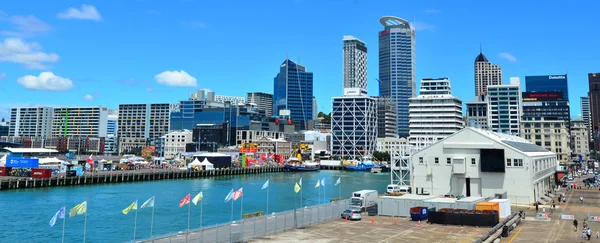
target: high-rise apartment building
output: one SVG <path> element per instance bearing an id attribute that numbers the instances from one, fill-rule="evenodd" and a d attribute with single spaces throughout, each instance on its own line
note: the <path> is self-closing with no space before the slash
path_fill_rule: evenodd
<path id="1" fill-rule="evenodd" d="M 52 125 L 54 108 L 50 107 L 23 107 L 19 108 L 12 108 L 11 113 L 9 131 L 9 136 L 20 137 L 31 137 L 44 138 L 52 135 Z"/>
<path id="2" fill-rule="evenodd" d="M 165 103 L 163 104 L 119 104 L 118 123 L 119 127 L 117 133 L 119 138 L 151 138 L 163 136 L 170 130 L 170 118 L 171 112 L 175 110 L 176 106 L 177 105 Z"/>
<path id="3" fill-rule="evenodd" d="M 259 92 L 249 92 L 248 95 L 247 101 L 250 103 L 256 104 L 259 109 L 265 110 L 265 115 L 270 118 L 273 114 L 273 95 L 271 94 Z"/>
<path id="4" fill-rule="evenodd" d="M 590 142 L 592 138 L 591 134 L 592 132 L 591 122 L 590 105 L 590 101 L 588 96 L 584 96 L 586 97 L 580 97 L 580 103 L 582 120 L 583 120 L 585 125 L 587 128 L 589 139 Z"/>
<path id="5" fill-rule="evenodd" d="M 312 114 L 313 112 L 313 72 L 307 72 L 305 67 L 294 62 L 288 59 L 286 59 L 280 66 L 280 71 L 274 79 L 273 108 L 273 113 L 277 116 L 279 116 L 281 110 L 290 110 L 290 116 L 295 125 L 297 130 L 307 130 L 308 121 L 313 120 Z"/>
<path id="6" fill-rule="evenodd" d="M 378 138 L 398 138 L 398 134 L 397 125 L 398 121 L 397 116 L 397 107 L 391 98 L 387 97 L 374 97 L 377 102 L 377 120 Z"/>
<path id="7" fill-rule="evenodd" d="M 570 129 L 570 119 L 570 112 L 569 101 L 565 100 L 562 92 L 558 91 L 559 92 L 522 92 L 522 104 L 523 110 L 522 115 L 523 119 L 536 118 L 543 118 L 547 121 L 564 121 L 567 129 Z"/>
<path id="8" fill-rule="evenodd" d="M 490 85 L 502 85 L 502 70 L 500 66 L 496 64 L 489 62 L 482 52 L 480 51 L 479 55 L 476 58 L 474 63 L 475 67 L 474 69 L 475 75 L 475 96 L 485 95 L 487 92 L 487 87 Z"/>
<path id="9" fill-rule="evenodd" d="M 563 99 L 569 101 L 568 90 L 568 82 L 567 75 L 566 74 L 562 75 L 551 75 L 529 76 L 525 76 L 525 92 L 559 92 L 563 94 Z"/>
<path id="10" fill-rule="evenodd" d="M 594 144 L 594 149 L 597 150 L 600 145 L 598 142 L 598 131 L 600 123 L 600 73 L 588 73 L 589 90 L 588 95 L 589 99 L 590 109 L 591 123 L 592 131 L 591 131 Z"/>
<path id="11" fill-rule="evenodd" d="M 421 148 L 428 146 L 439 140 L 451 135 L 460 130 L 464 127 L 462 112 L 462 101 L 458 98 L 452 96 L 450 81 L 448 78 L 440 78 L 434 79 L 430 78 L 426 78 L 421 80 L 420 94 L 418 97 L 410 99 L 410 129 L 409 144 Z"/>
<path id="12" fill-rule="evenodd" d="M 107 117 L 107 135 L 111 135 L 115 136 L 117 135 L 118 123 L 118 112 L 117 110 L 117 114 L 110 114 L 110 110 L 109 113 L 109 115 Z"/>
<path id="13" fill-rule="evenodd" d="M 508 134 L 516 136 L 519 136 L 521 126 L 520 126 L 522 111 L 522 95 L 520 85 L 515 84 L 503 85 L 488 85 L 486 98 L 488 103 L 488 128 L 494 132 Z"/>
<path id="14" fill-rule="evenodd" d="M 95 107 L 55 107 L 53 112 L 52 133 L 52 137 L 106 137 L 107 131 L 108 108 L 97 106 Z"/>
<path id="15" fill-rule="evenodd" d="M 367 50 L 366 43 L 362 41 L 351 35 L 343 36 L 343 73 L 344 79 L 343 88 L 354 88 L 367 89 Z"/>
<path id="16" fill-rule="evenodd" d="M 409 99 L 416 96 L 416 83 L 415 30 L 411 26 L 408 21 L 397 17 L 389 16 L 385 16 L 380 19 L 380 23 L 384 26 L 384 30 L 379 32 L 379 96 L 384 97 L 389 97 L 393 100 L 397 107 L 398 121 L 398 135 L 405 138 L 409 136 Z"/>
<path id="17" fill-rule="evenodd" d="M 556 153 L 557 159 L 562 162 L 568 162 L 571 153 L 570 142 L 570 135 L 565 120 L 547 120 L 542 117 L 524 117 L 521 123 L 522 127 L 520 136 L 531 142 L 552 152 Z"/>

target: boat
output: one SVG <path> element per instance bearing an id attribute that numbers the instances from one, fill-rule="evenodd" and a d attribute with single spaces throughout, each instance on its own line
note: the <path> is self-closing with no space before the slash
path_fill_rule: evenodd
<path id="1" fill-rule="evenodd" d="M 373 167 L 375 167 L 375 164 L 365 163 L 359 162 L 359 163 L 352 165 L 345 166 L 345 169 L 348 171 L 363 171 L 370 172 Z"/>
<path id="2" fill-rule="evenodd" d="M 291 160 L 286 161 L 285 165 L 284 166 L 284 171 L 289 172 L 304 172 L 319 171 L 320 167 L 318 163 L 310 162 L 303 162 L 293 157 L 289 159 Z"/>
<path id="3" fill-rule="evenodd" d="M 371 170 L 372 173 L 377 173 L 390 172 L 390 168 L 388 166 L 382 165 L 378 165 L 374 167 Z"/>

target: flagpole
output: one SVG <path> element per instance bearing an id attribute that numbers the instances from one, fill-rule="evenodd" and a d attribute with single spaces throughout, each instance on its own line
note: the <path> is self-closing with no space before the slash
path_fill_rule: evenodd
<path id="1" fill-rule="evenodd" d="M 318 203 L 316 204 L 320 204 L 320 195 L 321 197 L 320 190 L 320 185 L 318 188 L 318 195 L 319 193 L 318 197 L 318 201 L 317 199 Z M 320 183 L 320 182 L 321 181 L 317 182 Z"/>
<path id="2" fill-rule="evenodd" d="M 86 236 L 87 220 L 87 202 L 86 204 L 86 212 L 84 216 L 84 229 L 83 242 L 85 243 L 86 241 Z"/>
<path id="3" fill-rule="evenodd" d="M 135 242 L 136 237 L 136 233 L 137 219 L 138 211 L 140 211 L 136 209 L 134 220 L 133 237 L 133 242 Z M 137 202 L 135 203 L 137 204 Z M 137 205 L 135 206 L 137 207 Z"/>
<path id="4" fill-rule="evenodd" d="M 301 196 L 300 200 L 301 208 L 303 208 L 303 185 L 300 185 L 301 189 Z M 302 180 L 302 177 L 301 178 Z"/>
<path id="5" fill-rule="evenodd" d="M 190 229 L 190 218 L 191 206 L 191 202 L 188 201 L 188 225 L 186 237 L 186 243 L 188 242 L 188 236 L 190 232 L 189 233 Z"/>
<path id="6" fill-rule="evenodd" d="M 265 215 L 268 215 L 269 200 L 269 196 L 270 186 L 271 185 L 268 185 L 267 190 L 266 206 L 266 211 Z M 269 182 L 269 184 L 270 184 L 270 175 L 268 180 Z"/>
<path id="7" fill-rule="evenodd" d="M 62 237 L 62 243 L 64 243 L 65 228 L 66 222 L 66 215 L 65 215 L 63 214 L 64 215 L 63 218 L 63 222 Z M 65 214 L 66 214 L 66 208 L 65 206 L 65 212 L 64 210 Z"/>
<path id="8" fill-rule="evenodd" d="M 234 200 L 232 198 L 231 200 L 231 221 L 233 224 L 233 211 L 234 203 L 233 205 Z"/>
<path id="9" fill-rule="evenodd" d="M 150 237 L 152 240 L 153 226 L 154 212 L 154 208 L 155 208 L 153 204 L 152 209 L 151 224 L 150 233 Z"/>
<path id="10" fill-rule="evenodd" d="M 200 219 L 201 237 L 201 242 L 203 242 L 203 235 L 204 233 L 202 229 L 203 225 L 202 227 L 203 211 L 203 200 L 200 200 L 201 207 L 200 205 L 201 210 Z"/>

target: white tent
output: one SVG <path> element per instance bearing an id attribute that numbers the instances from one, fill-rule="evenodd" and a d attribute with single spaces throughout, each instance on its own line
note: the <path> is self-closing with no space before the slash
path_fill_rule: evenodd
<path id="1" fill-rule="evenodd" d="M 191 168 L 193 166 L 202 166 L 202 163 L 196 158 L 192 163 L 188 164 L 188 168 Z"/>
<path id="2" fill-rule="evenodd" d="M 61 164 L 65 161 L 63 161 L 55 157 L 51 158 L 39 158 L 39 163 L 40 165 L 47 164 Z"/>
<path id="3" fill-rule="evenodd" d="M 214 165 L 211 163 L 205 158 L 202 162 L 201 165 L 201 167 L 202 165 L 204 170 L 214 170 Z"/>

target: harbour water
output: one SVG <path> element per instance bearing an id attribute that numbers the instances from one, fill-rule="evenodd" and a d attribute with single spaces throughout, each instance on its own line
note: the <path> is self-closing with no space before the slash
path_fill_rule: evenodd
<path id="1" fill-rule="evenodd" d="M 240 219 L 242 208 L 244 214 L 266 210 L 267 190 L 260 190 L 265 181 L 270 178 L 269 199 L 269 213 L 282 211 L 300 207 L 300 198 L 302 194 L 302 205 L 314 205 L 324 203 L 341 195 L 346 198 L 354 191 L 365 189 L 373 189 L 383 192 L 390 181 L 389 173 L 377 174 L 361 172 L 327 171 L 306 173 L 279 173 L 195 179 L 175 180 L 49 188 L 39 188 L 0 192 L 0 203 L 5 214 L 0 222 L 0 242 L 60 242 L 62 231 L 63 221 L 59 219 L 54 227 L 50 227 L 48 223 L 51 218 L 61 207 L 66 206 L 67 210 L 84 201 L 88 201 L 86 242 L 126 242 L 132 240 L 135 210 L 125 216 L 121 211 L 137 199 L 140 206 L 148 198 L 155 196 L 153 237 L 187 230 L 188 207 L 179 208 L 179 201 L 189 193 L 193 196 L 201 191 L 204 193 L 202 225 L 207 226 L 229 222 L 231 218 L 231 203 L 224 203 L 224 199 L 231 189 L 236 190 L 243 186 L 243 198 L 234 202 L 233 219 Z M 67 214 L 65 236 L 65 242 L 79 242 L 83 241 L 84 215 L 69 218 Z M 136 239 L 149 238 L 152 208 L 138 210 Z M 200 206 L 191 206 L 191 228 L 196 229 L 200 227 Z M 294 184 L 302 177 L 303 183 L 302 193 L 294 193 Z M 320 179 L 325 179 L 325 187 L 314 188 Z M 337 178 L 341 178 L 341 185 L 334 186 Z"/>

